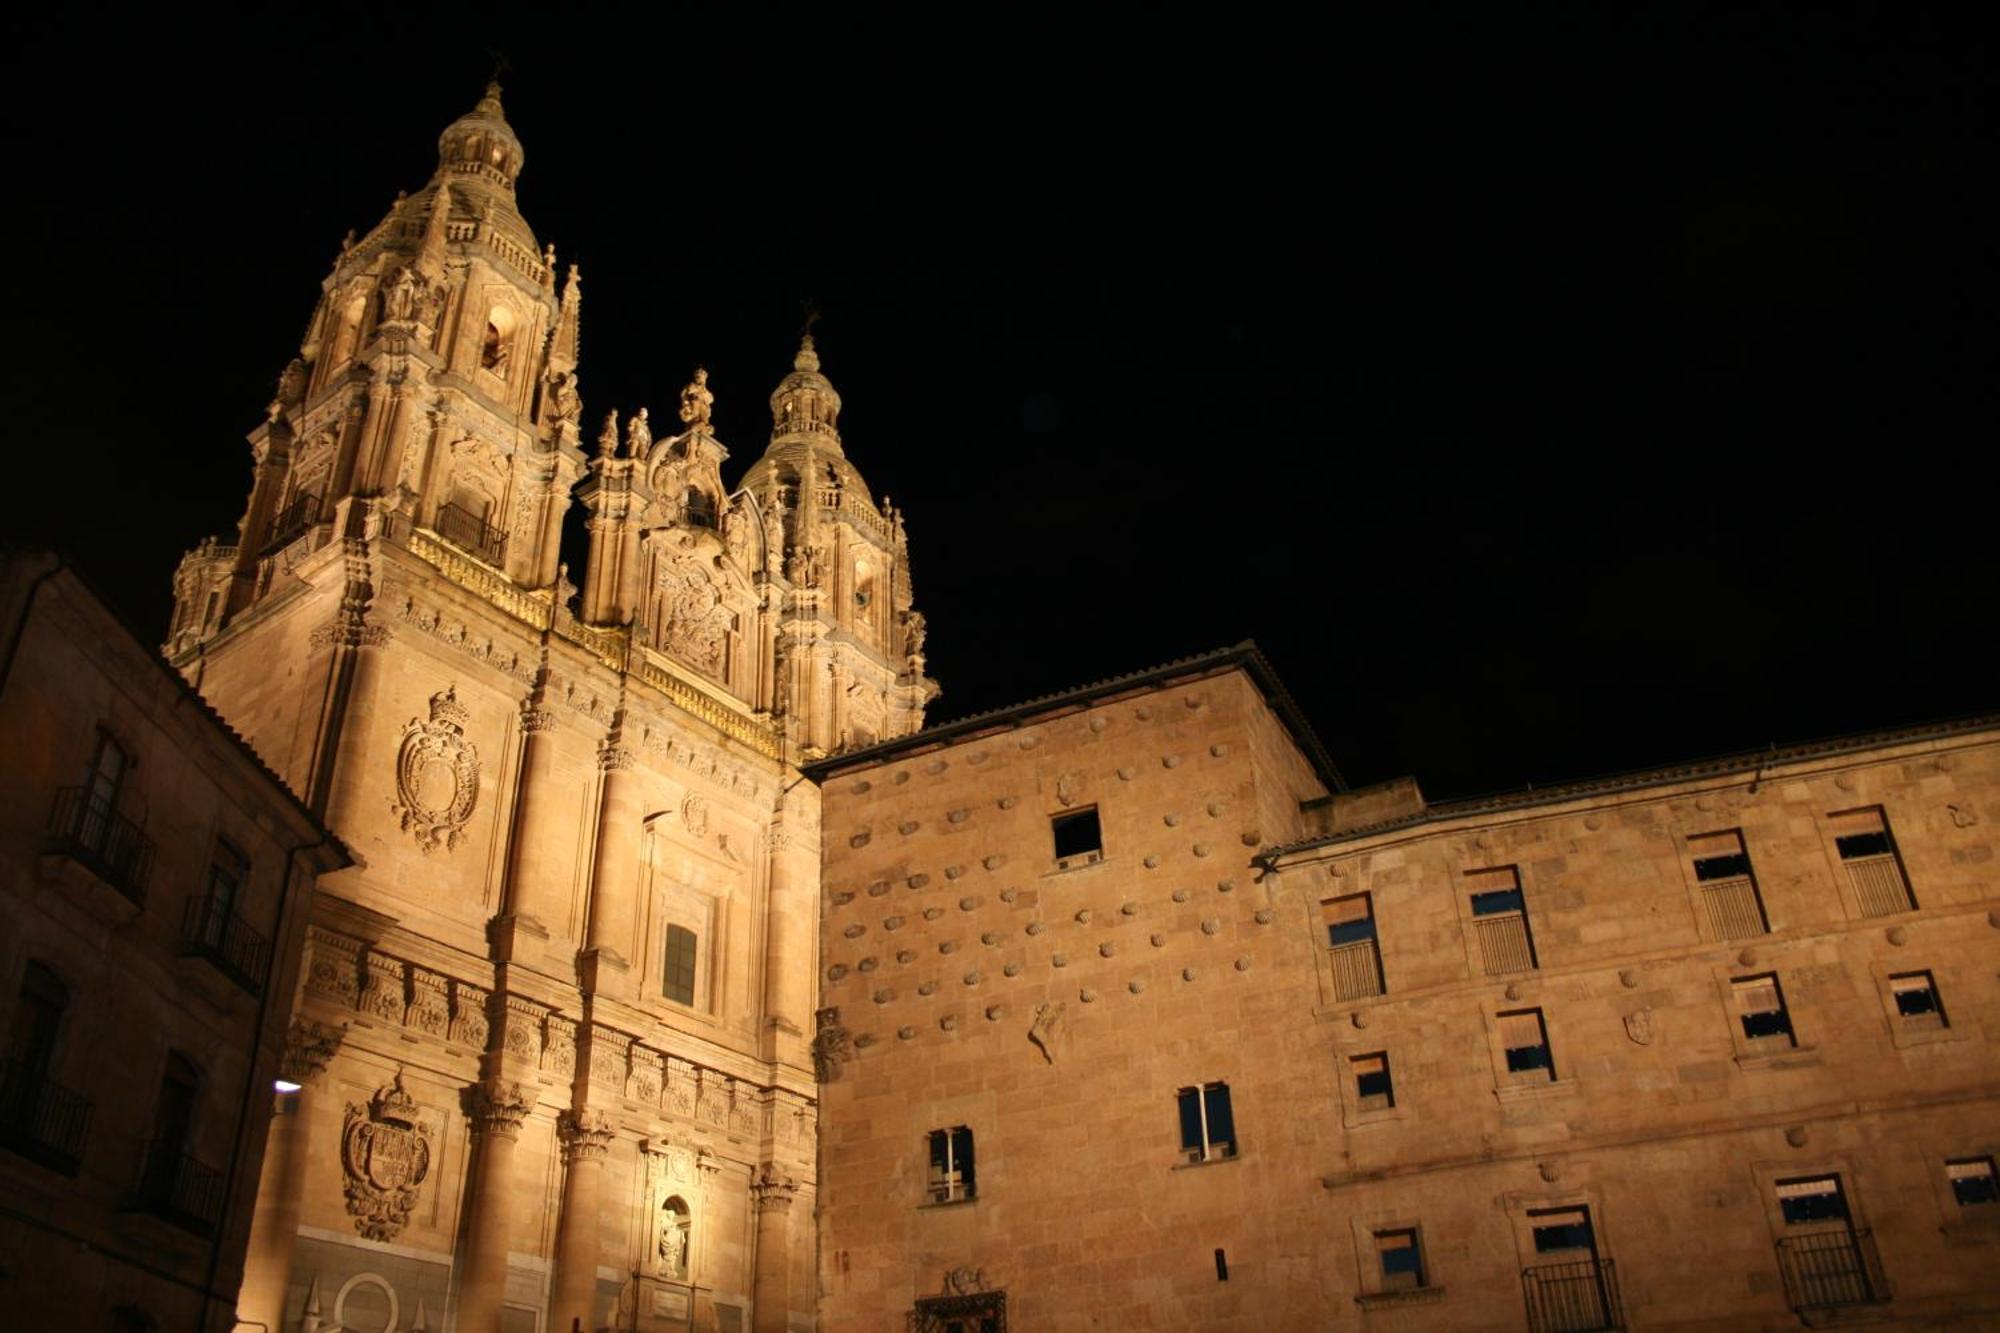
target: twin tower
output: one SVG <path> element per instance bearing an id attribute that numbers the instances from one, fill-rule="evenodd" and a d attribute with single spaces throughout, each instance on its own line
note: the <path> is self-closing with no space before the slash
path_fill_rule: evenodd
<path id="1" fill-rule="evenodd" d="M 578 378 L 581 289 L 516 209 L 523 150 L 492 88 L 443 132 L 435 176 L 340 253 L 252 445 L 255 481 L 234 543 L 208 540 L 181 562 L 166 655 L 347 846 L 354 864 L 291 894 L 278 922 L 266 1049 L 283 1044 L 283 1070 L 245 1262 L 239 1317 L 276 1329 L 349 1326 L 387 1310 L 456 1312 L 455 1328 L 786 1328 L 812 1318 L 817 1107 L 813 1042 L 820 862 L 819 792 L 800 764 L 917 730 L 937 686 L 928 678 L 901 514 L 874 496 L 843 450 L 836 393 L 808 336 L 771 398 L 772 439 L 732 490 L 700 370 L 671 411 L 587 424 Z M 572 495 L 585 508 L 589 550 L 574 584 L 560 548 Z"/>

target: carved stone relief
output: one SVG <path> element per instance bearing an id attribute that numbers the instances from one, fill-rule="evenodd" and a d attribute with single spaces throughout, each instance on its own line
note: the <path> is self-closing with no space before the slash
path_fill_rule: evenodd
<path id="1" fill-rule="evenodd" d="M 454 849 L 474 808 L 478 790 L 479 766 L 477 751 L 462 735 L 470 712 L 455 699 L 455 690 L 449 687 L 431 698 L 429 720 L 413 719 L 406 726 L 396 765 L 397 800 L 392 805 L 404 831 L 412 835 L 424 853 Z"/>
<path id="2" fill-rule="evenodd" d="M 378 1089 L 365 1108 L 349 1102 L 340 1146 L 347 1207 L 361 1236 L 374 1241 L 392 1241 L 404 1228 L 429 1170 L 432 1152 L 429 1129 L 422 1123 L 415 1101 L 406 1093 L 400 1072 L 391 1084 Z"/>

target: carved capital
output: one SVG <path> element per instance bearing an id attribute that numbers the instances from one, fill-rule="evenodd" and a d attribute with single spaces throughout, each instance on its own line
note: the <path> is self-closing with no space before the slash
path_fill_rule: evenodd
<path id="1" fill-rule="evenodd" d="M 631 749 L 617 745 L 606 745 L 599 750 L 599 768 L 606 772 L 619 772 L 628 771 L 633 768 L 636 762 L 636 756 Z"/>
<path id="2" fill-rule="evenodd" d="M 523 708 L 521 715 L 521 728 L 525 734 L 540 734 L 550 732 L 556 729 L 556 715 L 551 711 L 535 708 Z"/>
<path id="3" fill-rule="evenodd" d="M 518 1135 L 521 1124 L 536 1103 L 532 1089 L 521 1083 L 496 1079 L 482 1082 L 467 1089 L 465 1094 L 466 1112 L 476 1133 L 512 1139 Z"/>
<path id="4" fill-rule="evenodd" d="M 326 1024 L 310 1020 L 300 1019 L 293 1022 L 288 1033 L 280 1068 L 280 1078 L 303 1086 L 313 1084 L 325 1070 L 342 1043 L 347 1030 L 345 1024 Z"/>
<path id="5" fill-rule="evenodd" d="M 565 1111 L 559 1115 L 556 1128 L 565 1162 L 571 1164 L 604 1160 L 616 1129 L 603 1111 L 583 1109 Z"/>
<path id="6" fill-rule="evenodd" d="M 765 1163 L 751 1180 L 750 1190 L 755 1208 L 760 1213 L 773 1210 L 787 1211 L 796 1197 L 798 1186 L 793 1178 L 775 1168 L 773 1164 Z"/>

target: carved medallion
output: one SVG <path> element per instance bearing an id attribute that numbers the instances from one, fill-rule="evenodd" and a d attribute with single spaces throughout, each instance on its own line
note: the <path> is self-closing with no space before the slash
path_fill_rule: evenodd
<path id="1" fill-rule="evenodd" d="M 1636 1044 L 1647 1045 L 1653 1041 L 1656 1034 L 1655 1013 L 1651 1007 L 1647 1005 L 1625 1016 L 1623 1022 L 1629 1038 Z"/>
<path id="2" fill-rule="evenodd" d="M 391 1085 L 378 1089 L 365 1109 L 350 1102 L 347 1107 L 341 1149 L 347 1207 L 361 1236 L 376 1241 L 392 1241 L 407 1223 L 430 1164 L 429 1130 L 419 1122 L 417 1105 L 404 1089 L 400 1072 Z"/>
<path id="3" fill-rule="evenodd" d="M 460 838 L 476 801 L 479 771 L 477 751 L 462 735 L 470 714 L 456 699 L 453 687 L 431 697 L 429 720 L 412 719 L 405 728 L 396 768 L 397 799 L 393 807 L 404 831 L 413 835 L 426 855 L 441 848 L 450 852 Z"/>

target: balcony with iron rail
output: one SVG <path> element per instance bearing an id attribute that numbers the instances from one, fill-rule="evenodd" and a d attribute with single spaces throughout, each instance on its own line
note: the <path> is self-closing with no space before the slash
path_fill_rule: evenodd
<path id="1" fill-rule="evenodd" d="M 1328 955 L 1332 970 L 1334 995 L 1341 1001 L 1381 996 L 1384 992 L 1380 958 L 1375 939 L 1366 939 L 1329 946 Z"/>
<path id="2" fill-rule="evenodd" d="M 1807 1319 L 1845 1309 L 1882 1303 L 1889 1299 L 1887 1282 L 1870 1231 L 1843 1228 L 1819 1233 L 1784 1237 L 1776 1243 L 1790 1307 Z"/>
<path id="3" fill-rule="evenodd" d="M 94 1108 L 86 1098 L 50 1080 L 45 1069 L 12 1057 L 0 1059 L 0 1147 L 59 1173 L 74 1176 L 80 1166 Z"/>
<path id="4" fill-rule="evenodd" d="M 1600 1330 L 1618 1330 L 1625 1327 L 1613 1261 L 1606 1259 L 1586 1260 L 1535 1266 L 1523 1269 L 1522 1276 L 1528 1323 L 1531 1333 L 1596 1333 Z"/>
<path id="5" fill-rule="evenodd" d="M 117 814 L 106 801 L 82 787 L 68 787 L 57 790 L 43 844 L 44 853 L 67 857 L 81 864 L 135 905 L 143 905 L 155 845 L 130 821 Z"/>
<path id="6" fill-rule="evenodd" d="M 154 1139 L 145 1145 L 139 1179 L 131 1204 L 132 1211 L 146 1213 L 196 1235 L 213 1235 L 222 1217 L 224 1173 L 199 1161 L 176 1144 Z"/>
<path id="7" fill-rule="evenodd" d="M 504 562 L 507 539 L 506 531 L 492 525 L 482 516 L 455 504 L 446 503 L 439 506 L 433 527 L 440 537 L 490 565 L 499 566 Z"/>
<path id="8" fill-rule="evenodd" d="M 281 511 L 273 524 L 270 536 L 259 553 L 268 556 L 294 541 L 318 524 L 323 503 L 321 497 L 315 493 L 307 492 L 298 495 Z"/>
<path id="9" fill-rule="evenodd" d="M 206 894 L 189 896 L 184 907 L 181 938 L 176 951 L 182 956 L 203 959 L 252 996 L 261 994 L 269 973 L 271 950 L 270 942 L 232 910 L 227 902 Z"/>

